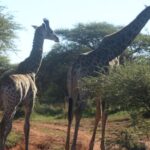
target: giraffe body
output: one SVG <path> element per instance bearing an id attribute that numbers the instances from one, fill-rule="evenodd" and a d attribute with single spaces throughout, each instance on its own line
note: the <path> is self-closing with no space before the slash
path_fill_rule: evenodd
<path id="1" fill-rule="evenodd" d="M 34 27 L 36 28 L 33 42 L 33 47 L 30 56 L 18 65 L 17 69 L 6 73 L 0 78 L 0 104 L 3 108 L 3 114 L 2 119 L 0 125 L 0 150 L 4 150 L 6 139 L 11 130 L 12 126 L 12 121 L 19 105 L 19 104 L 23 104 L 23 105 L 25 109 L 25 122 L 24 126 L 25 144 L 25 150 L 28 150 L 30 125 L 30 117 L 35 99 L 37 91 L 36 85 L 35 82 L 35 77 L 40 67 L 42 59 L 43 47 L 44 39 L 55 40 L 53 41 L 58 42 L 59 40 L 58 38 L 49 26 L 49 23 L 47 19 L 44 19 L 44 23 L 40 26 L 38 27 Z"/>
<path id="2" fill-rule="evenodd" d="M 68 128 L 67 132 L 66 145 L 65 150 L 69 150 L 70 137 L 70 133 L 72 121 L 73 119 L 73 115 L 75 115 L 75 128 L 71 150 L 76 150 L 76 144 L 78 133 L 79 126 L 82 115 L 83 110 L 85 109 L 86 105 L 87 92 L 86 91 L 83 87 L 82 78 L 90 76 L 97 76 L 97 73 L 101 71 L 103 73 L 107 72 L 107 67 L 105 66 L 109 66 L 111 61 L 113 60 L 125 51 L 125 50 L 135 38 L 150 18 L 150 7 L 147 7 L 128 25 L 119 31 L 105 37 L 104 38 L 99 45 L 97 49 L 94 50 L 87 53 L 81 54 L 71 67 L 69 70 L 68 75 L 67 85 L 68 89 L 68 99 L 69 103 L 68 114 Z M 100 120 L 101 119 L 102 124 L 101 143 L 100 148 L 101 150 L 105 150 L 104 141 L 105 133 L 105 129 L 107 117 L 107 113 L 105 110 L 105 102 L 103 102 L 99 96 L 96 100 L 96 112 L 94 129 L 92 137 L 90 142 L 89 149 L 90 150 L 92 150 L 94 145 L 95 136 L 97 127 Z"/>
<path id="3" fill-rule="evenodd" d="M 20 104 L 23 104 L 25 109 L 25 126 L 28 131 L 26 132 L 25 141 L 29 140 L 28 139 L 29 131 L 29 119 L 28 117 L 31 113 L 37 91 L 37 89 L 35 83 L 33 79 L 33 75 L 32 74 L 32 78 L 30 74 L 22 75 L 24 74 L 11 74 L 13 75 L 5 76 L 4 75 L 2 82 L 1 80 L 0 94 L 0 98 L 2 102 L 3 108 L 3 117 L 1 121 L 0 138 L 0 149 L 3 150 L 4 148 L 5 142 L 8 135 L 11 130 L 12 126 L 12 120 L 15 114 L 17 109 Z"/>

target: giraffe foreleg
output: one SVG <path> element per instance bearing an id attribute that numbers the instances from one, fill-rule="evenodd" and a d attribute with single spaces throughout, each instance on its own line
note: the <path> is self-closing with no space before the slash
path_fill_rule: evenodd
<path id="1" fill-rule="evenodd" d="M 105 132 L 107 119 L 108 115 L 105 109 L 105 104 L 103 101 L 101 105 L 102 113 L 102 128 L 101 141 L 101 145 L 100 146 L 101 150 L 105 150 Z"/>
<path id="2" fill-rule="evenodd" d="M 4 111 L 4 113 L 0 126 L 0 150 L 4 150 L 5 144 L 7 137 L 10 132 L 12 128 L 12 120 L 14 117 L 16 110 L 14 109 L 6 109 L 10 111 L 8 112 Z"/>
<path id="3" fill-rule="evenodd" d="M 93 150 L 95 138 L 97 127 L 99 122 L 101 118 L 101 114 L 100 103 L 100 99 L 98 98 L 96 98 L 96 110 L 95 121 L 93 133 L 89 146 L 89 150 Z"/>

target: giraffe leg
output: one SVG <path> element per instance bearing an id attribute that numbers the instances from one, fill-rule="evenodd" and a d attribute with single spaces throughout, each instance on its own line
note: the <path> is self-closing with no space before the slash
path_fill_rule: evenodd
<path id="1" fill-rule="evenodd" d="M 5 144 L 7 137 L 11 130 L 12 126 L 12 120 L 14 117 L 14 113 L 15 115 L 16 110 L 11 108 L 11 110 L 9 107 L 8 111 L 9 109 L 9 112 L 4 111 L 4 113 L 0 126 L 0 150 L 4 150 Z"/>
<path id="2" fill-rule="evenodd" d="M 2 123 L 0 123 L 0 149 L 3 150 L 4 148 L 4 144 L 2 132 Z"/>
<path id="3" fill-rule="evenodd" d="M 1 122 L 0 129 L 0 150 L 4 150 L 5 144 L 6 140 L 5 142 L 6 137 L 4 137 L 6 132 L 6 125 L 9 119 L 4 117 L 3 118 Z"/>
<path id="4" fill-rule="evenodd" d="M 96 110 L 95 121 L 93 133 L 89 146 L 89 150 L 93 150 L 95 138 L 97 127 L 101 117 L 100 103 L 100 99 L 98 97 L 96 100 Z"/>
<path id="5" fill-rule="evenodd" d="M 30 125 L 30 116 L 32 112 L 32 109 L 33 103 L 30 107 L 26 106 L 25 107 L 25 119 L 24 128 L 25 142 L 25 150 L 29 150 L 29 139 Z"/>
<path id="6" fill-rule="evenodd" d="M 80 122 L 82 115 L 82 113 L 81 108 L 80 108 L 76 110 L 75 115 L 75 129 L 74 134 L 73 141 L 72 145 L 71 150 L 76 150 L 76 146 L 78 133 Z"/>
<path id="7" fill-rule="evenodd" d="M 101 141 L 101 145 L 100 146 L 101 150 L 105 150 L 105 133 L 106 123 L 108 115 L 106 111 L 105 110 L 105 105 L 103 102 L 101 106 L 102 106 L 101 110 L 102 108 L 102 128 Z"/>
<path id="8" fill-rule="evenodd" d="M 70 138 L 71 126 L 73 118 L 73 105 L 72 107 L 73 103 L 72 98 L 69 98 L 68 112 L 68 125 L 67 134 L 66 141 L 65 150 L 69 150 Z"/>

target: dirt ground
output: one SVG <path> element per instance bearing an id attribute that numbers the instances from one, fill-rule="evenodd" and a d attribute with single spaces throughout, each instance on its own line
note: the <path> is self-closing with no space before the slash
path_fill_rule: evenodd
<path id="1" fill-rule="evenodd" d="M 65 145 L 66 132 L 67 126 L 60 126 L 60 124 L 40 123 L 31 122 L 30 136 L 29 149 L 32 150 L 63 150 Z M 88 148 L 88 144 L 90 140 L 91 135 L 90 134 L 86 132 L 81 130 L 80 132 L 79 130 L 78 148 L 76 149 L 81 150 L 87 150 Z M 6 150 L 24 150 L 23 124 L 23 121 L 21 120 L 17 120 L 19 121 L 15 121 L 13 125 L 13 130 L 18 131 L 22 133 L 22 141 L 14 147 Z M 94 150 L 99 150 L 99 143 L 98 140 L 95 144 Z M 72 131 L 73 133 L 73 130 Z"/>
<path id="2" fill-rule="evenodd" d="M 29 146 L 29 150 L 64 150 L 65 145 L 67 125 L 66 123 L 62 123 L 58 121 L 57 122 L 47 123 L 31 121 L 30 137 Z M 106 137 L 107 139 L 106 144 L 107 150 L 127 150 L 125 149 L 120 149 L 118 145 L 114 144 L 112 144 L 116 139 L 117 138 L 116 134 L 119 130 L 123 130 L 122 129 L 121 127 L 126 128 L 128 127 L 128 120 L 123 120 L 118 122 L 112 123 L 108 123 Z M 79 133 L 79 137 L 77 143 L 77 150 L 88 150 L 88 145 L 91 137 L 91 133 L 93 125 L 93 122 L 91 121 L 90 125 L 88 120 L 88 124 L 85 119 L 84 121 L 82 121 Z M 8 150 L 24 150 L 24 144 L 23 125 L 24 124 L 23 120 L 18 120 L 13 123 L 13 131 L 20 132 L 22 135 L 22 139 L 15 147 L 7 149 Z M 100 128 L 98 128 L 97 135 L 95 143 L 94 150 L 100 150 L 99 146 L 100 144 Z M 150 141 L 143 141 L 147 147 L 146 150 L 150 150 Z M 73 132 L 73 128 L 71 132 L 72 134 Z M 117 132 L 114 130 L 116 128 Z"/>

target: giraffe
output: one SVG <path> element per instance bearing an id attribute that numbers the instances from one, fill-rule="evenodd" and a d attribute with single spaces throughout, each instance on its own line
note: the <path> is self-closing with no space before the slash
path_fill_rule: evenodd
<path id="1" fill-rule="evenodd" d="M 42 59 L 43 47 L 44 38 L 45 39 L 54 40 L 52 41 L 58 42 L 59 40 L 58 38 L 53 31 L 49 26 L 49 21 L 46 19 L 43 20 L 44 22 L 41 27 L 34 26 L 32 27 L 36 29 L 36 30 L 33 42 L 33 47 L 31 52 L 28 58 L 27 58 L 22 62 L 20 63 L 15 71 L 15 73 L 22 73 L 20 74 L 29 73 L 33 73 L 33 71 L 36 75 L 40 67 Z"/>
<path id="2" fill-rule="evenodd" d="M 73 117 L 75 114 L 75 126 L 72 145 L 70 150 L 76 150 L 76 144 L 78 133 L 80 122 L 82 117 L 82 113 L 86 106 L 86 103 L 87 93 L 83 86 L 82 78 L 90 76 L 97 76 L 97 72 L 100 71 L 103 73 L 107 72 L 107 67 L 104 66 L 109 66 L 110 61 L 111 61 L 117 57 L 125 51 L 125 50 L 131 43 L 139 33 L 144 26 L 148 21 L 150 17 L 150 6 L 148 6 L 130 23 L 126 26 L 120 30 L 110 35 L 104 37 L 102 41 L 99 44 L 98 48 L 90 52 L 81 54 L 74 63 L 73 63 L 68 72 L 67 82 L 68 96 L 68 124 L 66 142 L 65 149 L 68 150 L 70 149 L 69 145 L 70 141 L 70 134 Z M 100 150 L 105 150 L 104 142 L 105 132 L 105 128 L 108 114 L 107 114 L 105 102 L 101 100 L 100 96 L 99 98 L 96 98 L 96 110 L 94 127 L 92 137 L 89 146 L 89 150 L 92 150 L 94 145 L 95 136 L 98 124 L 101 119 L 102 127 Z"/>
<path id="3" fill-rule="evenodd" d="M 19 64 L 17 69 L 8 73 L 4 74 L 1 78 L 0 83 L 0 104 L 3 108 L 3 116 L 0 125 L 0 150 L 4 150 L 6 139 L 11 130 L 12 126 L 12 121 L 17 109 L 19 105 L 20 104 L 24 104 L 23 105 L 25 109 L 25 121 L 24 126 L 25 146 L 25 150 L 28 150 L 30 125 L 30 117 L 34 103 L 37 91 L 36 85 L 35 82 L 35 76 L 37 73 L 41 64 L 42 56 L 43 49 L 44 39 L 52 40 L 56 42 L 60 41 L 59 40 L 58 38 L 50 27 L 49 25 L 49 21 L 46 19 L 42 20 L 44 21 L 42 25 L 38 27 L 39 26 L 32 26 L 36 29 L 35 32 L 33 41 L 33 45 L 31 53 L 29 57 Z"/>

